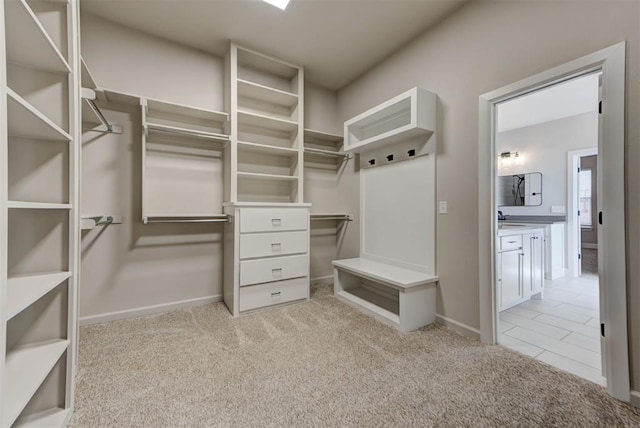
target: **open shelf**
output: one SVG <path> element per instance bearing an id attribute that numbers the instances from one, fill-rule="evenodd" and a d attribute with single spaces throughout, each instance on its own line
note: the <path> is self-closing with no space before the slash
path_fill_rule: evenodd
<path id="1" fill-rule="evenodd" d="M 162 124 L 146 121 L 146 127 L 150 130 L 171 134 L 181 135 L 187 137 L 214 141 L 219 142 L 229 142 L 229 135 L 223 134 L 182 127 Z"/>
<path id="2" fill-rule="evenodd" d="M 10 136 L 56 141 L 70 141 L 72 137 L 27 101 L 11 89 L 7 87 L 8 132 Z"/>
<path id="3" fill-rule="evenodd" d="M 25 0 L 4 1 L 5 14 L 7 62 L 31 68 L 58 73 L 71 73 L 71 69 L 66 61 L 28 4 Z"/>
<path id="4" fill-rule="evenodd" d="M 84 88 L 94 89 L 94 90 L 98 88 L 96 81 L 86 63 L 84 59 L 85 58 L 81 58 L 81 86 Z"/>
<path id="5" fill-rule="evenodd" d="M 314 146 L 312 147 L 325 150 L 338 151 L 342 145 L 344 139 L 343 136 L 310 129 L 304 129 L 304 138 L 305 146 Z"/>
<path id="6" fill-rule="evenodd" d="M 247 80 L 239 79 L 237 80 L 238 88 L 238 96 L 257 100 L 266 103 L 274 104 L 288 108 L 292 108 L 296 106 L 299 98 L 298 95 L 292 93 L 249 81 Z"/>
<path id="7" fill-rule="evenodd" d="M 5 364 L 5 375 L 3 393 L 4 398 L 3 409 L 3 418 L 0 425 L 8 427 L 12 425 L 65 351 L 69 345 L 69 341 L 60 339 L 19 347 L 7 353 Z"/>
<path id="8" fill-rule="evenodd" d="M 238 121 L 245 125 L 256 127 L 288 132 L 296 132 L 298 128 L 298 123 L 290 120 L 282 119 L 260 114 L 245 111 L 238 109 L 237 113 Z"/>
<path id="9" fill-rule="evenodd" d="M 20 419 L 13 425 L 13 428 L 32 428 L 55 427 L 63 427 L 70 417 L 71 409 L 52 408 Z"/>
<path id="10" fill-rule="evenodd" d="M 290 148 L 274 146 L 260 144 L 241 141 L 236 142 L 240 151 L 244 151 L 256 153 L 270 154 L 274 155 L 289 156 L 293 157 L 298 155 L 298 150 Z"/>
<path id="11" fill-rule="evenodd" d="M 5 316 L 5 320 L 9 320 L 63 282 L 71 276 L 71 272 L 54 272 L 52 273 L 29 275 L 24 275 L 13 277 L 9 277 L 7 281 L 7 307 Z"/>
<path id="12" fill-rule="evenodd" d="M 28 209 L 51 210 L 67 210 L 72 208 L 72 204 L 58 203 L 32 202 L 19 201 L 8 201 L 7 205 L 9 209 Z"/>
<path id="13" fill-rule="evenodd" d="M 152 99 L 146 99 L 147 103 L 147 114 L 152 117 L 167 117 L 174 118 L 178 121 L 190 122 L 192 121 L 203 122 L 226 123 L 229 118 L 227 113 L 206 109 L 174 103 Z"/>
<path id="14" fill-rule="evenodd" d="M 274 181 L 298 181 L 298 176 L 292 176 L 272 174 L 254 173 L 248 172 L 238 172 L 237 174 L 239 178 L 244 178 L 265 180 Z"/>
<path id="15" fill-rule="evenodd" d="M 422 145 L 426 143 L 435 130 L 436 104 L 436 95 L 421 88 L 415 87 L 345 122 L 344 126 L 345 132 L 344 151 L 360 153 L 371 151 L 394 143 L 421 140 Z"/>

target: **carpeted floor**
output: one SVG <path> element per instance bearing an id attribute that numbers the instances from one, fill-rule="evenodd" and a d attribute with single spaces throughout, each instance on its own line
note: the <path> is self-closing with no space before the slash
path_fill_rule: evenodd
<path id="1" fill-rule="evenodd" d="M 598 256 L 597 249 L 585 248 L 581 248 L 581 262 L 582 274 L 591 275 L 598 275 Z"/>
<path id="2" fill-rule="evenodd" d="M 186 310 L 81 328 L 75 411 L 71 424 L 75 427 L 274 426 L 453 426 L 640 426 L 640 411 L 609 397 L 601 387 L 499 346 L 487 346 L 437 325 L 404 335 L 375 321 L 333 298 L 330 287 L 313 288 L 311 301 L 233 319 L 222 303 Z"/>

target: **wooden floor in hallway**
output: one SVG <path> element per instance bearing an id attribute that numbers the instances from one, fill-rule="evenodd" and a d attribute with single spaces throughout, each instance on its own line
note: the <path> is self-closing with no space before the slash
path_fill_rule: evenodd
<path id="1" fill-rule="evenodd" d="M 530 300 L 499 313 L 499 344 L 599 384 L 606 385 L 606 381 L 601 372 L 601 362 L 598 276 L 591 274 L 586 274 L 577 278 L 567 277 L 545 281 L 544 299 L 540 300 Z"/>

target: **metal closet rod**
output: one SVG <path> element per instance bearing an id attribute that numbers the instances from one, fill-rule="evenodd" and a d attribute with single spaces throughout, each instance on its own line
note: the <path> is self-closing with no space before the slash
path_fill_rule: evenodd
<path id="1" fill-rule="evenodd" d="M 192 217 L 186 216 L 182 217 L 178 216 L 174 217 L 143 217 L 141 221 L 145 224 L 152 223 L 205 223 L 226 222 L 230 222 L 230 215 L 220 214 L 222 215 L 217 215 L 202 217 Z"/>
<path id="2" fill-rule="evenodd" d="M 334 220 L 351 221 L 353 220 L 351 216 L 347 214 L 348 215 L 331 215 L 327 216 L 319 215 L 314 215 L 312 214 L 310 219 L 313 220 Z"/>
<path id="3" fill-rule="evenodd" d="M 94 113 L 98 118 L 102 124 L 108 130 L 106 131 L 110 133 L 114 132 L 114 127 L 108 121 L 104 116 L 98 107 L 95 103 L 95 101 L 91 99 L 85 98 L 85 100 L 88 104 Z"/>
<path id="4" fill-rule="evenodd" d="M 349 159 L 351 158 L 350 154 L 345 153 L 341 152 L 332 152 L 328 150 L 314 149 L 310 148 L 306 148 L 303 150 L 307 153 L 324 156 L 333 157 L 337 157 L 345 159 Z"/>

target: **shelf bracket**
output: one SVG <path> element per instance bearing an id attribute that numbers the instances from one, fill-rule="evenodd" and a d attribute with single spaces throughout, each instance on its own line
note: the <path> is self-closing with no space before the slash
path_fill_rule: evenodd
<path id="1" fill-rule="evenodd" d="M 93 215 L 89 216 L 83 216 L 81 222 L 81 230 L 90 230 L 100 225 L 118 224 L 122 224 L 123 220 L 123 217 L 118 215 Z"/>

